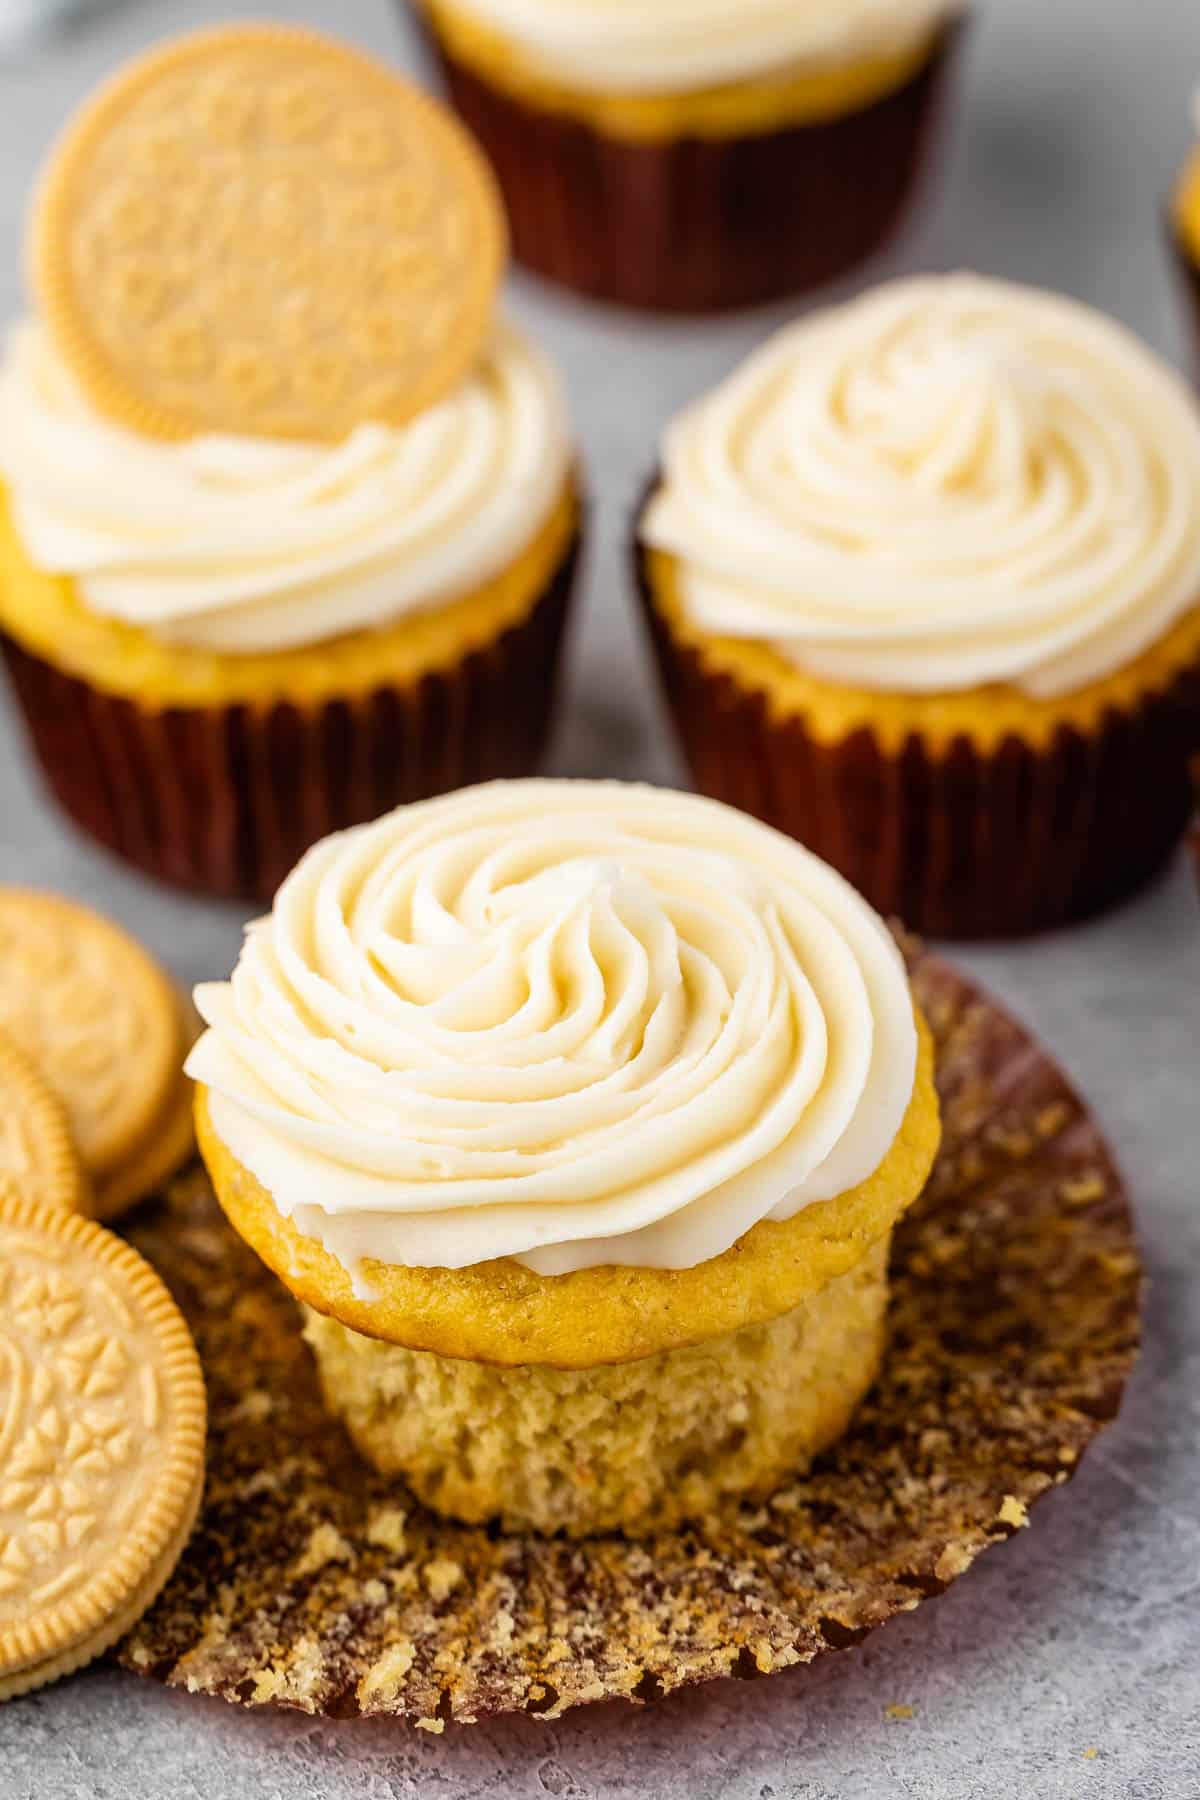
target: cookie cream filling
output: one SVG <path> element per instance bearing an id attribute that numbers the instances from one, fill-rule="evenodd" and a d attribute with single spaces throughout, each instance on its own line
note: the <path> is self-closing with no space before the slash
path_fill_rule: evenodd
<path id="1" fill-rule="evenodd" d="M 586 90 L 631 93 L 678 92 L 836 66 L 855 59 L 902 56 L 917 50 L 943 22 L 961 9 L 962 0 L 741 0 L 734 6 L 727 0 L 546 0 L 452 0 L 447 10 L 505 37 L 543 74 Z"/>
<path id="2" fill-rule="evenodd" d="M 0 374 L 0 480 L 8 490 L 16 530 L 31 561 L 47 572 L 73 578 L 89 608 L 182 647 L 217 653 L 248 654 L 301 648 L 344 633 L 386 626 L 456 599 L 489 581 L 519 557 L 552 512 L 568 480 L 571 454 L 565 404 L 557 374 L 537 349 L 512 327 L 498 327 L 482 362 L 456 392 L 403 427 L 365 423 L 337 445 L 203 435 L 181 443 L 154 442 L 99 416 L 84 398 L 41 324 L 29 322 L 13 331 Z"/>
<path id="3" fill-rule="evenodd" d="M 712 635 L 765 642 L 813 677 L 861 690 L 928 693 L 1007 683 L 1035 699 L 1054 699 L 1110 675 L 1143 653 L 1200 601 L 1200 409 L 1183 381 L 1124 328 L 1081 304 L 1030 288 L 960 274 L 895 282 L 790 327 L 670 427 L 663 446 L 661 483 L 641 522 L 642 542 L 677 559 L 680 596 L 691 622 Z"/>
<path id="4" fill-rule="evenodd" d="M 187 1068 L 207 1088 L 212 1128 L 287 1216 L 355 1273 L 364 1258 L 405 1266 L 458 1268 L 508 1256 L 547 1276 L 602 1264 L 684 1268 L 720 1255 L 755 1224 L 837 1196 L 873 1175 L 894 1143 L 913 1093 L 918 1038 L 904 965 L 883 923 L 841 877 L 790 839 L 712 800 L 614 783 L 523 781 L 481 787 L 408 808 L 316 846 L 281 888 L 270 916 L 251 927 L 231 982 L 200 987 L 195 998 L 208 1027 Z"/>

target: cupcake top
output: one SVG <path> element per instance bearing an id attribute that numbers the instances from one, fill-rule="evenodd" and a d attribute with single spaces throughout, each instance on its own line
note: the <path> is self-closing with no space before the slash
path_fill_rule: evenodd
<path id="1" fill-rule="evenodd" d="M 640 522 L 641 541 L 675 559 L 680 600 L 693 624 L 716 636 L 759 640 L 817 679 L 875 691 L 948 692 L 1003 682 L 1039 700 L 1074 692 L 1133 661 L 1200 600 L 1200 411 L 1187 385 L 1128 331 L 1091 309 L 1052 294 L 966 274 L 899 281 L 787 329 L 669 428 L 663 445 L 661 481 Z"/>
<path id="2" fill-rule="evenodd" d="M 852 60 L 901 57 L 918 48 L 944 20 L 961 10 L 962 0 L 737 0 L 577 0 L 425 0 L 435 12 L 465 18 L 506 37 L 541 71 L 584 89 L 625 93 L 680 92 L 840 65 Z"/>
<path id="3" fill-rule="evenodd" d="M 404 426 L 364 422 L 337 444 L 206 434 L 176 443 L 157 442 L 103 416 L 85 398 L 44 326 L 30 321 L 12 332 L 0 373 L 0 478 L 7 490 L 15 527 L 30 560 L 44 570 L 73 577 L 88 607 L 188 648 L 235 654 L 287 650 L 427 610 L 482 585 L 521 554 L 562 494 L 572 461 L 565 406 L 557 373 L 525 337 L 500 325 L 470 372 L 449 395 Z"/>
<path id="4" fill-rule="evenodd" d="M 279 891 L 271 915 L 251 928 L 231 982 L 198 988 L 196 1002 L 209 1027 L 187 1068 L 207 1089 L 212 1129 L 296 1224 L 353 1272 L 365 1257 L 396 1266 L 460 1268 L 507 1256 L 546 1276 L 606 1264 L 686 1268 L 720 1255 L 755 1224 L 840 1195 L 874 1174 L 895 1141 L 913 1094 L 918 1036 L 904 966 L 882 922 L 840 876 L 789 839 L 711 800 L 622 784 L 533 781 L 491 784 L 411 807 L 316 846 Z"/>
<path id="5" fill-rule="evenodd" d="M 12 333 L 0 369 L 0 472 L 21 546 L 39 570 L 73 578 L 92 611 L 196 651 L 250 653 L 290 650 L 456 600 L 504 571 L 537 536 L 563 495 L 571 470 L 565 410 L 557 377 L 531 345 L 494 316 L 505 251 L 504 218 L 489 169 L 469 138 L 443 109 L 358 52 L 311 32 L 270 24 L 206 31 L 153 50 L 94 94 L 51 152 L 33 209 L 29 261 L 38 316 Z"/>

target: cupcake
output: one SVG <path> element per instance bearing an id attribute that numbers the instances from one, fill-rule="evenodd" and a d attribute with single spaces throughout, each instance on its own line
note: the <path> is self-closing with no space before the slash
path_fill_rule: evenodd
<path id="1" fill-rule="evenodd" d="M 326 1399 L 368 1460 L 445 1515 L 549 1532 L 648 1531 L 707 1515 L 735 1496 L 767 1493 L 842 1433 L 878 1368 L 884 1335 L 891 1228 L 923 1186 L 940 1136 L 928 1033 L 915 1011 L 901 957 L 880 920 L 839 876 L 786 837 L 710 800 L 616 783 L 495 782 L 407 808 L 315 847 L 278 892 L 271 915 L 251 931 L 231 980 L 196 992 L 208 1029 L 191 1056 L 201 1149 L 229 1221 L 303 1304 Z"/>
<path id="2" fill-rule="evenodd" d="M 788 831 L 841 870 L 876 907 L 931 935 L 1000 937 L 1068 923 L 1127 895 L 1165 863 L 1191 809 L 1187 761 L 1200 733 L 1200 413 L 1183 382 L 1123 328 L 1073 301 L 963 274 L 894 283 L 789 328 L 667 430 L 659 470 L 637 524 L 637 573 L 668 701 L 697 786 Z"/>
<path id="3" fill-rule="evenodd" d="M 1200 368 L 1200 143 L 1192 148 L 1176 183 L 1172 201 L 1171 220 L 1174 251 L 1183 276 L 1198 368 Z M 1200 130 L 1200 93 L 1194 107 L 1196 125 Z"/>
<path id="4" fill-rule="evenodd" d="M 579 489 L 560 380 L 539 349 L 495 312 L 506 252 L 502 210 L 484 160 L 450 115 L 367 58 L 311 32 L 260 24 L 203 33 L 156 50 L 98 91 L 52 152 L 34 208 L 30 263 L 35 312 L 12 331 L 0 368 L 0 634 L 34 750 L 59 801 L 83 830 L 151 874 L 212 894 L 267 898 L 312 841 L 398 804 L 485 777 L 529 773 L 544 744 L 581 530 Z"/>
<path id="5" fill-rule="evenodd" d="M 957 39 L 961 0 L 720 0 L 657 0 L 657 4 L 580 0 L 409 0 L 437 55 L 452 99 L 490 156 L 506 199 L 515 252 L 528 267 L 554 281 L 601 299 L 668 311 L 705 311 L 760 303 L 832 280 L 874 253 L 894 230 L 915 183 Z"/>

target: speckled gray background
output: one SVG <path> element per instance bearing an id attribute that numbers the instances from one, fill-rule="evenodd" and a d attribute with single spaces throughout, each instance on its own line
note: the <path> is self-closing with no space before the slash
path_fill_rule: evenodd
<path id="1" fill-rule="evenodd" d="M 550 1796 L 704 1800 L 1083 1800 L 1200 1800 L 1200 904 L 1182 860 L 1156 891 L 1100 925 L 1018 949 L 960 952 L 962 960 L 1032 1023 L 1073 1072 L 1111 1131 L 1136 1196 L 1153 1284 L 1145 1356 L 1123 1417 L 1069 1488 L 1045 1502 L 1029 1531 L 990 1555 L 948 1595 L 891 1625 L 858 1651 L 752 1685 L 728 1684 L 639 1713 L 609 1707 L 546 1726 L 528 1720 L 430 1738 L 395 1728 L 247 1715 L 103 1669 L 0 1709 L 0 1798 L 15 1800 L 537 1800 Z M 1061 287 L 1110 309 L 1175 357 L 1182 338 L 1161 242 L 1162 199 L 1186 144 L 1188 91 L 1200 77 L 1199 0 L 989 0 L 970 41 L 964 106 L 948 144 L 939 191 L 890 268 L 964 264 Z M 575 646 L 572 699 L 556 759 L 559 772 L 675 777 L 635 635 L 619 557 L 623 524 L 664 417 L 742 356 L 782 315 L 760 314 L 721 326 L 656 325 L 572 304 L 514 283 L 513 305 L 543 333 L 568 370 L 598 510 L 585 618 Z M 287 8 L 140 0 L 0 78 L 0 317 L 20 307 L 18 241 L 28 180 L 53 130 L 93 80 L 149 38 L 225 14 L 278 12 L 337 27 L 388 57 L 408 59 L 412 49 L 385 0 L 295 0 Z M 186 979 L 226 972 L 236 950 L 241 919 L 234 910 L 175 899 L 126 874 L 67 833 L 41 800 L 0 700 L 0 875 L 66 889 L 102 905 L 143 935 Z"/>

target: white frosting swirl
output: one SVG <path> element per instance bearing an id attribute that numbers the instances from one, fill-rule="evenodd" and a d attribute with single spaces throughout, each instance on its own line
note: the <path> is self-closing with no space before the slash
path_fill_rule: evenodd
<path id="1" fill-rule="evenodd" d="M 561 0 L 449 0 L 453 10 L 501 33 L 547 74 L 583 89 L 626 93 L 679 92 L 771 75 L 840 65 L 861 57 L 902 55 L 917 48 L 942 21 L 959 10 L 963 0 L 735 0 Z"/>
<path id="2" fill-rule="evenodd" d="M 455 393 L 402 428 L 366 423 L 337 445 L 202 436 L 179 444 L 150 441 L 94 413 L 40 325 L 29 322 L 13 331 L 0 377 L 0 478 L 9 489 L 16 528 L 30 559 L 45 571 L 74 577 L 89 608 L 190 648 L 236 654 L 287 650 L 363 628 L 376 628 L 450 601 L 495 577 L 527 548 L 563 490 L 570 464 L 568 429 L 558 378 L 539 352 L 511 328 L 498 329 L 484 361 Z"/>
<path id="3" fill-rule="evenodd" d="M 1071 693 L 1133 661 L 1200 600 L 1200 411 L 1184 382 L 1126 330 L 1083 305 L 1032 289 L 963 275 L 900 281 L 787 329 L 669 429 L 664 445 L 662 486 L 642 519 L 643 540 L 678 557 L 685 612 L 706 633 L 765 641 L 816 678 L 877 691 L 943 692 L 1005 682 L 1040 700 Z"/>
<path id="4" fill-rule="evenodd" d="M 508 1255 L 547 1275 L 599 1264 L 688 1267 L 722 1253 L 752 1226 L 837 1195 L 872 1175 L 894 1142 L 913 1092 L 917 1033 L 903 962 L 880 920 L 842 878 L 791 840 L 714 801 L 622 784 L 529 781 L 486 785 L 405 809 L 316 846 L 279 891 L 271 916 L 252 927 L 230 983 L 200 987 L 195 1000 L 210 1029 L 190 1056 L 189 1073 L 208 1087 L 214 1130 L 289 1216 L 352 1271 L 368 1256 L 390 1265 L 461 1267 Z"/>

